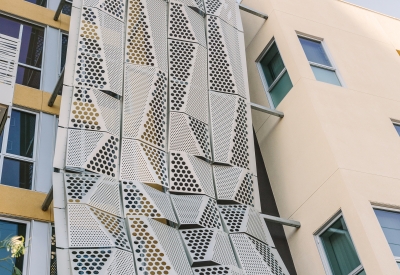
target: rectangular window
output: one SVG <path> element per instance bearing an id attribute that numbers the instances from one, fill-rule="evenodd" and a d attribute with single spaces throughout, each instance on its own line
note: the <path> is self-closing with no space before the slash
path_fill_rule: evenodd
<path id="1" fill-rule="evenodd" d="M 25 1 L 38 5 L 43 7 L 47 7 L 47 0 L 25 0 Z"/>
<path id="2" fill-rule="evenodd" d="M 345 222 L 343 216 L 340 216 L 321 230 L 316 236 L 318 247 L 322 256 L 327 274 L 334 275 L 348 275 L 365 274 L 362 267 Z"/>
<path id="3" fill-rule="evenodd" d="M 263 82 L 264 86 L 267 91 L 267 96 L 269 100 L 271 107 L 276 107 L 283 99 L 288 93 L 293 86 L 280 54 L 277 46 L 274 40 L 262 53 L 258 59 L 256 60 L 260 75 Z"/>
<path id="4" fill-rule="evenodd" d="M 5 127 L 4 133 L 1 134 L 0 138 L 2 147 L 1 150 L 0 159 L 2 164 L 1 175 L 1 184 L 27 189 L 31 189 L 33 184 L 35 160 L 35 150 L 37 130 L 37 114 L 16 109 L 12 109 L 10 118 Z"/>
<path id="5" fill-rule="evenodd" d="M 378 209 L 374 209 L 374 211 L 380 224 L 384 234 L 390 247 L 393 254 L 400 268 L 400 213 L 398 212 L 386 210 Z"/>
<path id="6" fill-rule="evenodd" d="M 61 56 L 60 68 L 60 72 L 62 71 L 65 65 L 66 59 L 67 50 L 68 44 L 68 35 L 63 33 L 61 35 L 61 52 L 60 56 Z"/>
<path id="7" fill-rule="evenodd" d="M 72 1 L 70 1 L 66 0 L 62 9 L 62 12 L 63 14 L 71 16 L 72 8 Z"/>
<path id="8" fill-rule="evenodd" d="M 310 65 L 315 77 L 317 80 L 339 86 L 342 86 L 336 73 L 336 70 L 331 63 L 326 54 L 322 44 L 320 40 L 314 40 L 307 38 L 299 36 L 299 39 Z"/>
<path id="9" fill-rule="evenodd" d="M 27 233 L 27 229 L 28 225 L 26 223 L 13 221 L 14 220 L 4 219 L 2 218 L 0 221 L 0 241 L 10 237 L 18 236 L 22 236 L 26 239 Z M 13 265 L 18 268 L 22 273 L 24 269 L 24 256 L 16 258 L 11 258 L 11 252 L 4 248 L 0 248 L 0 259 L 8 258 L 9 257 L 11 261 L 0 261 L 0 275 L 10 275 L 15 274 L 11 271 L 13 271 Z"/>
<path id="10" fill-rule="evenodd" d="M 43 56 L 44 38 L 44 28 L 11 18 L 0 15 L 0 34 L 8 35 L 9 36 L 20 39 L 21 43 L 18 67 L 16 81 L 16 83 L 38 89 L 40 89 L 41 79 L 41 73 Z"/>

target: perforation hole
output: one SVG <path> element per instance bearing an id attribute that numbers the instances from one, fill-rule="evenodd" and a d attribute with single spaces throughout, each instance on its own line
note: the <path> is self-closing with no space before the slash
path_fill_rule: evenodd
<path id="1" fill-rule="evenodd" d="M 111 255 L 112 251 L 110 250 L 74 250 L 71 252 L 72 256 L 72 262 L 73 270 L 78 274 L 99 274 L 104 267 L 106 262 L 110 260 Z"/>
<path id="2" fill-rule="evenodd" d="M 157 209 L 152 205 L 150 201 L 137 186 L 131 183 L 125 181 L 122 182 L 123 194 L 125 203 L 124 207 L 128 209 L 129 213 L 134 214 L 147 216 L 153 218 L 160 218 L 162 213 L 159 213 Z"/>
<path id="3" fill-rule="evenodd" d="M 233 155 L 231 161 L 230 161 L 232 165 L 245 168 L 249 168 L 249 147 L 248 145 L 249 141 L 248 136 L 249 134 L 247 130 L 248 129 L 247 120 L 247 110 L 245 101 L 240 97 L 238 101 L 237 117 L 235 120 L 236 121 L 236 125 L 234 129 L 235 135 L 233 141 L 234 145 L 232 149 Z"/>
<path id="4" fill-rule="evenodd" d="M 198 184 L 196 179 L 190 170 L 183 158 L 181 154 L 177 153 L 171 153 L 172 160 L 171 161 L 171 190 L 174 191 L 178 191 L 200 193 L 202 192 L 201 186 Z"/>
<path id="5" fill-rule="evenodd" d="M 111 136 L 107 141 L 89 162 L 87 165 L 87 169 L 100 173 L 115 177 L 115 173 L 117 160 L 118 150 L 119 139 Z"/>
<path id="6" fill-rule="evenodd" d="M 246 211 L 247 207 L 243 205 L 228 206 L 220 205 L 219 206 L 220 212 L 223 218 L 225 223 L 228 228 L 230 233 L 240 232 L 240 228 L 242 224 Z"/>
<path id="7" fill-rule="evenodd" d="M 100 177 L 100 175 L 82 175 L 66 174 L 65 177 L 65 182 L 67 191 L 68 201 L 68 202 L 72 203 L 73 202 L 77 203 L 81 201 L 85 195 L 89 192 L 96 182 Z"/>
<path id="8" fill-rule="evenodd" d="M 124 2 L 120 0 L 104 0 L 104 2 L 99 6 L 102 8 L 107 12 L 111 14 L 120 19 L 123 19 L 124 11 Z"/>
<path id="9" fill-rule="evenodd" d="M 212 238 L 214 233 L 212 230 L 202 229 L 200 230 L 184 230 L 180 232 L 184 235 L 184 239 L 190 253 L 191 254 L 194 261 L 204 261 L 206 257 L 207 252 L 210 246 Z"/>
<path id="10" fill-rule="evenodd" d="M 182 10 L 184 6 L 182 4 L 172 3 L 171 2 L 170 15 L 170 20 L 169 35 L 172 37 L 179 39 L 190 40 L 195 41 L 195 38 L 192 32 L 188 26 L 189 26 L 189 21 L 188 19 Z"/>

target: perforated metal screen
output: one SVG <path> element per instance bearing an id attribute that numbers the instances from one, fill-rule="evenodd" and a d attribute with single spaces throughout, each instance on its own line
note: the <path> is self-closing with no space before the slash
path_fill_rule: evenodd
<path id="1" fill-rule="evenodd" d="M 275 249 L 265 224 L 253 206 L 259 202 L 255 164 L 243 35 L 238 5 L 235 0 L 82 0 L 71 15 L 71 42 L 68 50 L 66 80 L 64 84 L 56 153 L 54 164 L 61 172 L 54 172 L 53 179 L 58 275 L 90 274 L 125 275 L 138 274 L 147 275 L 264 274 L 287 275 L 281 260 Z"/>

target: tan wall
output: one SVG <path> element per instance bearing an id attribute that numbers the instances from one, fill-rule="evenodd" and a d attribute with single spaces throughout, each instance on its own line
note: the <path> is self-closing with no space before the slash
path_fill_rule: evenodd
<path id="1" fill-rule="evenodd" d="M 284 112 L 285 116 L 282 120 L 253 110 L 253 122 L 281 216 L 298 220 L 303 224 L 299 231 L 287 227 L 286 232 L 298 275 L 325 274 L 313 234 L 341 208 L 361 261 L 368 275 L 400 274 L 399 270 L 373 211 L 371 201 L 400 208 L 400 138 L 393 127 L 390 118 L 400 120 L 400 58 L 397 52 L 400 48 L 400 21 L 336 0 L 243 0 L 243 4 L 268 14 L 270 18 L 263 24 L 252 24 L 251 20 L 244 18 L 245 32 L 256 33 L 254 37 L 247 37 L 247 56 L 251 101 L 268 106 L 264 90 L 254 61 L 273 36 L 278 46 L 294 87 L 276 109 Z M 344 88 L 316 81 L 297 37 L 296 31 L 323 38 L 326 48 L 344 83 Z"/>

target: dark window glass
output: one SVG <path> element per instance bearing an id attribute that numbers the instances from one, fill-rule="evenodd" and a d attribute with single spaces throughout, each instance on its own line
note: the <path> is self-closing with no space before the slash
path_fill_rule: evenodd
<path id="1" fill-rule="evenodd" d="M 285 68 L 281 57 L 277 47 L 275 43 L 269 48 L 269 49 L 265 55 L 260 62 L 268 85 L 270 86 L 275 80 L 282 71 Z"/>
<path id="2" fill-rule="evenodd" d="M 400 135 L 400 125 L 396 124 L 394 124 L 394 126 L 398 134 Z"/>
<path id="3" fill-rule="evenodd" d="M 33 178 L 33 163 L 12 159 L 8 158 L 4 158 L 3 165 L 1 184 L 27 189 L 31 189 L 32 182 Z"/>
<path id="4" fill-rule="evenodd" d="M 7 148 L 7 153 L 18 155 L 25 157 L 32 158 L 33 156 L 36 116 L 32 114 L 15 110 L 12 110 L 10 121 L 10 125 L 9 130 Z M 4 175 L 4 169 L 3 172 Z"/>
<path id="5" fill-rule="evenodd" d="M 2 147 L 4 132 L 4 130 L 3 130 L 0 135 L 0 153 L 2 151 Z"/>
<path id="6" fill-rule="evenodd" d="M 361 265 L 351 238 L 343 217 L 341 217 L 324 232 L 320 236 L 326 256 L 327 256 L 331 270 L 334 275 L 347 275 L 359 266 Z"/>
<path id="7" fill-rule="evenodd" d="M 23 236 L 25 239 L 26 233 L 26 224 L 22 224 L 11 222 L 0 220 L 0 240 L 3 240 L 8 237 L 19 236 Z M 0 261 L 0 275 L 13 275 L 12 269 L 13 267 L 11 263 L 7 261 Z M 23 262 L 24 256 L 22 256 L 15 259 L 15 258 L 12 259 L 18 269 L 23 270 Z M 11 252 L 6 249 L 5 247 L 0 250 L 0 259 L 6 258 L 11 256 Z"/>
<path id="8" fill-rule="evenodd" d="M 63 5 L 62 12 L 63 14 L 71 16 L 72 6 L 72 4 L 68 2 L 65 2 L 64 7 Z"/>
<path id="9" fill-rule="evenodd" d="M 329 66 L 331 67 L 331 63 L 326 55 L 321 43 L 322 42 L 307 39 L 300 37 L 299 38 L 300 42 L 302 46 L 308 60 L 309 61 L 324 65 Z"/>
<path id="10" fill-rule="evenodd" d="M 56 275 L 57 273 L 57 266 L 56 249 L 56 242 L 55 229 L 56 228 L 52 227 L 51 245 L 51 251 L 50 268 L 50 274 L 52 275 Z"/>
<path id="11" fill-rule="evenodd" d="M 62 34 L 61 49 L 61 65 L 60 70 L 62 71 L 63 67 L 64 69 L 65 64 L 67 51 L 68 41 L 68 35 L 64 34 Z"/>
<path id="12" fill-rule="evenodd" d="M 270 95 L 275 106 L 277 106 L 283 99 L 292 87 L 292 83 L 287 72 L 285 72 L 275 85 L 270 91 Z"/>
<path id="13" fill-rule="evenodd" d="M 25 67 L 21 65 L 19 65 L 17 71 L 16 83 L 38 89 L 40 89 L 40 87 L 41 71 Z"/>
<path id="14" fill-rule="evenodd" d="M 2 34 L 13 37 L 18 39 L 19 38 L 20 28 L 21 24 L 18 22 L 9 18 L 4 17 L 0 15 L 0 34 Z"/>
<path id="15" fill-rule="evenodd" d="M 36 67 L 41 68 L 42 64 L 42 59 L 44 40 L 44 29 L 40 27 L 29 25 L 24 24 L 21 42 L 20 54 L 19 58 L 19 62 Z"/>
<path id="16" fill-rule="evenodd" d="M 45 0 L 24 0 L 31 3 L 36 4 L 43 7 L 47 7 L 47 1 Z"/>
<path id="17" fill-rule="evenodd" d="M 375 209 L 375 213 L 381 226 L 385 236 L 388 242 L 394 256 L 399 257 L 400 257 L 400 213 Z"/>

